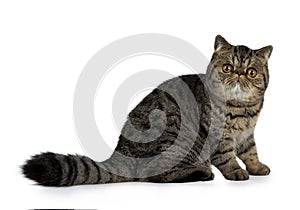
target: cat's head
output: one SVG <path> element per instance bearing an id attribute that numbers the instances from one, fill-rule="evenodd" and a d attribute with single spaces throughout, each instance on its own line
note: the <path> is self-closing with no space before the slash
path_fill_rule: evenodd
<path id="1" fill-rule="evenodd" d="M 220 86 L 225 96 L 226 101 L 233 104 L 251 104 L 263 98 L 266 89 L 269 81 L 268 64 L 268 60 L 272 52 L 272 46 L 267 46 L 257 50 L 253 50 L 245 46 L 241 45 L 235 46 L 228 43 L 221 35 L 216 36 L 214 48 L 215 50 L 208 68 L 207 73 L 208 82 L 212 90 L 216 93 L 220 90 Z"/>

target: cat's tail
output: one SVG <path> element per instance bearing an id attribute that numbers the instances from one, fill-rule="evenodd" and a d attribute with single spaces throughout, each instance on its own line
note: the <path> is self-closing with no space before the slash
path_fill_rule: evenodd
<path id="1" fill-rule="evenodd" d="M 134 181 L 132 178 L 122 177 L 114 174 L 104 169 L 106 168 L 105 163 L 96 162 L 89 158 L 85 156 L 73 155 L 65 155 L 48 152 L 34 156 L 25 163 L 22 167 L 22 171 L 24 175 L 28 178 L 37 182 L 38 184 L 46 186 L 67 186 L 87 184 L 98 184 Z"/>

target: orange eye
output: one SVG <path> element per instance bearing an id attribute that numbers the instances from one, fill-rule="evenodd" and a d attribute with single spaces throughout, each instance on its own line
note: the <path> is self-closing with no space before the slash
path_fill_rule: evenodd
<path id="1" fill-rule="evenodd" d="M 248 68 L 250 69 L 247 69 L 247 76 L 252 78 L 256 77 L 257 73 L 256 69 L 252 68 Z"/>
<path id="2" fill-rule="evenodd" d="M 224 73 L 231 73 L 233 71 L 234 67 L 232 65 L 228 64 L 224 64 L 222 69 Z"/>

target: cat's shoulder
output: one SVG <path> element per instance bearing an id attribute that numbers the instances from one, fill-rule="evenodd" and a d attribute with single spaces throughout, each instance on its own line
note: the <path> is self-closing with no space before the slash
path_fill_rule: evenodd
<path id="1" fill-rule="evenodd" d="M 204 84 L 205 78 L 205 74 L 189 74 L 187 75 L 183 75 L 169 79 L 160 84 L 160 86 L 164 86 L 168 85 L 177 84 L 181 82 L 183 82 L 188 85 L 197 84 L 197 85 L 202 84 Z"/>

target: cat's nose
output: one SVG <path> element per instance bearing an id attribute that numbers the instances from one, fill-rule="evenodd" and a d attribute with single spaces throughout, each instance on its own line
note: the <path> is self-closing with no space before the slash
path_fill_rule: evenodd
<path id="1" fill-rule="evenodd" d="M 239 76 L 243 74 L 245 74 L 245 70 L 243 69 L 237 69 L 235 73 L 239 75 Z"/>

